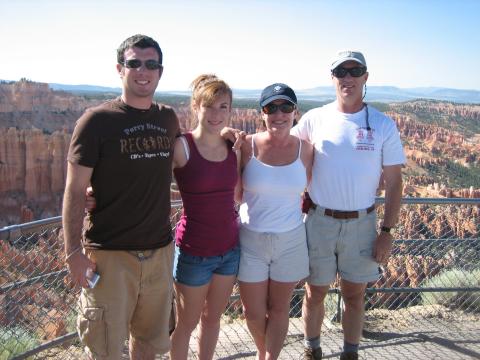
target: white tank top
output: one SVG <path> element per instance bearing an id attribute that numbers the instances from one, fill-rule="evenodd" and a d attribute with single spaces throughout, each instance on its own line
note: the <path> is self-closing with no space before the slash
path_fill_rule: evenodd
<path id="1" fill-rule="evenodd" d="M 301 209 L 301 195 L 307 184 L 306 170 L 301 159 L 301 139 L 299 146 L 298 155 L 295 161 L 287 165 L 277 166 L 268 165 L 257 159 L 255 155 L 254 136 L 252 138 L 252 156 L 244 168 L 242 176 L 243 186 L 243 197 L 240 209 L 241 224 L 250 230 L 258 232 L 270 232 L 277 233 L 289 231 L 301 225 L 303 221 Z"/>

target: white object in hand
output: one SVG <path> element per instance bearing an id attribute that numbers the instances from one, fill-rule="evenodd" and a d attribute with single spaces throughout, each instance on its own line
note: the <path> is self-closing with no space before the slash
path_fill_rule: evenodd
<path id="1" fill-rule="evenodd" d="M 90 288 L 94 288 L 97 284 L 100 278 L 99 274 L 98 274 L 91 269 L 92 268 L 87 268 L 86 273 L 87 282 L 88 282 Z"/>

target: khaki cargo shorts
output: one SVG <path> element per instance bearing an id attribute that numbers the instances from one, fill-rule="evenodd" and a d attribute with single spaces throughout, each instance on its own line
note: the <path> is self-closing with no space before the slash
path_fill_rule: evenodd
<path id="1" fill-rule="evenodd" d="M 121 359 L 125 341 L 129 336 L 151 345 L 159 355 L 165 353 L 170 349 L 169 330 L 169 324 L 172 302 L 172 286 L 173 242 L 167 246 L 156 250 L 134 251 L 87 250 L 86 255 L 97 264 L 97 272 L 100 276 L 100 280 L 94 289 L 82 289 L 79 301 L 79 312 L 77 320 L 77 330 L 86 352 L 93 359 Z"/>

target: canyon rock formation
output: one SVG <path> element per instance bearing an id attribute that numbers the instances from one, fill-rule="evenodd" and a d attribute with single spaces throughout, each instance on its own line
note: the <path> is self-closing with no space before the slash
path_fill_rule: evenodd
<path id="1" fill-rule="evenodd" d="M 60 214 L 66 167 L 66 156 L 71 133 L 76 120 L 87 107 L 96 105 L 103 100 L 87 98 L 60 91 L 53 91 L 45 84 L 23 80 L 18 82 L 0 83 L 0 226 L 22 223 L 30 219 L 40 219 Z M 459 187 L 449 183 L 442 170 L 453 165 L 466 170 L 480 167 L 480 124 L 480 106 L 430 101 L 416 101 L 389 105 L 391 109 L 387 114 L 395 120 L 401 134 L 408 160 L 404 173 L 404 196 L 450 197 L 463 197 L 480 198 L 480 186 Z M 234 108 L 232 112 L 231 125 L 252 134 L 262 127 L 262 121 L 258 110 Z M 175 107 L 183 132 L 195 126 L 187 102 L 182 102 Z M 172 194 L 173 199 L 177 199 L 178 195 Z"/>
<path id="2" fill-rule="evenodd" d="M 0 226 L 24 222 L 32 219 L 39 219 L 59 215 L 66 171 L 66 155 L 72 129 L 76 120 L 86 106 L 95 105 L 98 101 L 91 101 L 64 92 L 52 91 L 46 84 L 22 81 L 14 83 L 0 83 Z"/>

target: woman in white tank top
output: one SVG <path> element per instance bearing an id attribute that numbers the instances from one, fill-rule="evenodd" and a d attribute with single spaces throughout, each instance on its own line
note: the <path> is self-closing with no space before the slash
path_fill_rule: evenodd
<path id="1" fill-rule="evenodd" d="M 309 274 L 307 244 L 301 209 L 301 194 L 309 181 L 313 159 L 313 146 L 289 134 L 295 118 L 297 99 L 292 89 L 286 85 L 277 83 L 269 86 L 263 90 L 260 101 L 262 115 L 267 131 L 247 136 L 241 147 L 243 192 L 240 213 L 241 222 L 240 237 L 241 256 L 239 273 L 240 293 L 245 312 L 246 321 L 258 350 L 257 359 L 277 359 L 288 330 L 290 301 L 295 285 Z"/>

